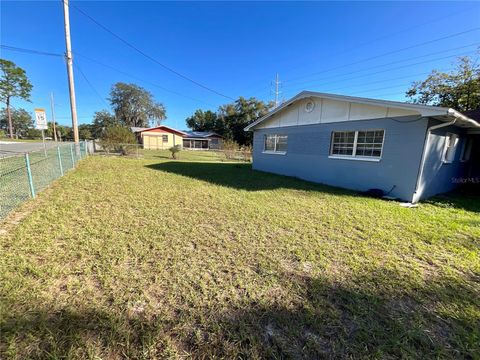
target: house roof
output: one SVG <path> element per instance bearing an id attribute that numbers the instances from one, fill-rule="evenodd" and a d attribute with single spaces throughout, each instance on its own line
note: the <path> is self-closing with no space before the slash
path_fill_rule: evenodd
<path id="1" fill-rule="evenodd" d="M 198 131 L 186 131 L 185 133 L 185 137 L 190 138 L 199 138 L 218 137 L 222 137 L 222 136 L 214 132 Z"/>
<path id="2" fill-rule="evenodd" d="M 146 132 L 158 130 L 161 130 L 172 133 L 176 133 L 182 136 L 186 135 L 186 133 L 182 131 L 170 127 L 163 125 L 158 126 L 149 128 L 143 128 L 144 129 L 142 130 L 138 130 L 138 132 Z M 142 128 L 138 128 L 138 129 L 142 129 Z"/>
<path id="3" fill-rule="evenodd" d="M 131 131 L 135 133 L 138 132 L 144 131 L 145 130 L 149 128 L 139 127 L 130 127 Z"/>
<path id="4" fill-rule="evenodd" d="M 340 101 L 345 101 L 355 103 L 379 106 L 413 111 L 417 112 L 422 116 L 434 117 L 442 121 L 449 121 L 457 118 L 457 125 L 467 127 L 480 128 L 480 123 L 464 114 L 461 113 L 451 108 L 417 104 L 394 101 L 366 98 L 341 95 L 307 91 L 303 91 L 298 94 L 270 112 L 247 126 L 244 130 L 248 131 L 259 124 L 296 102 L 302 99 L 309 98 L 321 98 Z"/>

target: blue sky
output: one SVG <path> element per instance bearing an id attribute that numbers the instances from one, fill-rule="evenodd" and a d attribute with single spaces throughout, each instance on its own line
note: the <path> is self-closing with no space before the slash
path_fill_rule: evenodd
<path id="1" fill-rule="evenodd" d="M 412 81 L 422 79 L 434 68 L 445 70 L 451 69 L 456 56 L 469 55 L 476 58 L 475 51 L 480 44 L 480 2 L 168 2 L 72 1 L 75 5 L 117 34 L 163 64 L 229 97 L 252 96 L 266 100 L 273 100 L 271 83 L 278 71 L 281 82 L 281 97 L 287 99 L 302 90 L 309 90 L 404 101 L 404 92 Z M 71 29 L 79 123 L 89 123 L 94 112 L 108 107 L 108 95 L 112 84 L 119 81 L 136 83 L 152 92 L 156 99 L 166 105 L 168 117 L 165 124 L 182 129 L 186 127 L 184 120 L 198 108 L 215 110 L 230 100 L 199 87 L 175 75 L 131 49 L 72 7 L 71 12 Z M 1 44 L 56 53 L 64 53 L 63 7 L 60 1 L 25 2 L 1 1 Z M 38 106 L 50 110 L 49 93 L 55 92 L 57 122 L 68 125 L 70 120 L 66 67 L 63 58 L 19 53 L 1 49 L 1 57 L 11 60 L 25 69 L 34 86 L 31 104 L 15 100 L 14 105 L 31 111 Z M 115 70 L 100 64 L 108 64 Z"/>

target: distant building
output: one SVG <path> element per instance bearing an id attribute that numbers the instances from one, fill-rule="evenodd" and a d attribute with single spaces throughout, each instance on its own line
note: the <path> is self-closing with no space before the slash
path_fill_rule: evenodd
<path id="1" fill-rule="evenodd" d="M 132 130 L 136 135 L 139 142 L 143 145 L 144 149 L 168 149 L 173 146 L 178 145 L 182 146 L 182 141 L 183 137 L 187 133 L 162 125 L 150 128 L 132 128 Z"/>
<path id="2" fill-rule="evenodd" d="M 183 149 L 202 150 L 216 150 L 221 149 L 223 137 L 213 132 L 187 131 L 183 138 Z"/>
<path id="3" fill-rule="evenodd" d="M 196 150 L 216 150 L 221 149 L 223 138 L 222 136 L 213 132 L 182 131 L 166 126 L 162 125 L 157 127 L 147 128 L 131 127 L 132 132 L 136 135 L 137 141 L 142 144 L 145 149 L 167 149 L 173 146 L 178 145 L 185 149 Z"/>
<path id="4" fill-rule="evenodd" d="M 474 119 L 479 113 L 464 114 L 449 108 L 304 91 L 246 127 L 244 131 L 253 131 L 253 169 L 297 177 L 315 182 L 361 191 L 377 189 L 389 196 L 412 202 L 455 189 L 458 184 L 470 181 L 477 181 L 480 177 L 480 123 Z"/>

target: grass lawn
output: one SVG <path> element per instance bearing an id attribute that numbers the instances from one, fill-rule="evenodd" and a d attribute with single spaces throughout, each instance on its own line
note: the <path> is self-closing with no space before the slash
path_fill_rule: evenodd
<path id="1" fill-rule="evenodd" d="M 0 290 L 1 358 L 143 359 L 166 358 L 420 358 L 478 358 L 480 351 L 480 198 L 472 197 L 443 198 L 424 203 L 417 209 L 404 209 L 396 203 L 367 198 L 351 192 L 251 170 L 250 164 L 192 161 L 191 154 L 183 151 L 179 162 L 153 153 L 142 159 L 111 157 L 90 157 L 44 192 L 20 208 L 10 219 L 25 216 L 17 226 L 6 224 L 8 231 L 0 236 L 1 254 Z"/>

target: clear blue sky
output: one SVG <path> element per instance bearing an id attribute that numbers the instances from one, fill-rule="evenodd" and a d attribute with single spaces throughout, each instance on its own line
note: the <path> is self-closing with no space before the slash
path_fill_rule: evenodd
<path id="1" fill-rule="evenodd" d="M 232 98 L 253 96 L 266 100 L 272 100 L 271 82 L 278 71 L 282 84 L 282 97 L 287 99 L 302 90 L 310 90 L 404 101 L 404 92 L 412 81 L 424 78 L 431 69 L 450 69 L 456 55 L 470 54 L 474 57 L 480 41 L 480 3 L 476 2 L 252 2 L 155 2 L 73 1 L 75 5 L 110 29 L 162 63 L 213 89 Z M 75 79 L 80 123 L 89 123 L 95 111 L 107 108 L 109 90 L 116 81 L 134 82 L 152 92 L 157 100 L 166 106 L 168 118 L 165 123 L 182 129 L 186 127 L 184 120 L 198 108 L 215 110 L 229 100 L 205 90 L 167 71 L 123 44 L 72 7 L 71 12 L 71 31 L 74 60 L 96 91 L 88 83 L 75 67 Z M 62 3 L 58 0 L 43 2 L 1 1 L 1 44 L 56 53 L 65 52 Z M 50 109 L 49 94 L 52 90 L 56 98 L 57 121 L 62 124 L 70 124 L 66 67 L 62 58 L 19 53 L 1 49 L 1 57 L 11 60 L 25 69 L 33 84 L 32 103 L 15 101 L 14 105 L 32 111 L 36 106 Z M 98 64 L 90 58 L 137 77 L 131 77 Z M 184 97 L 162 90 L 159 86 L 184 95 Z M 474 28 L 478 29 L 457 36 L 447 37 Z"/>

